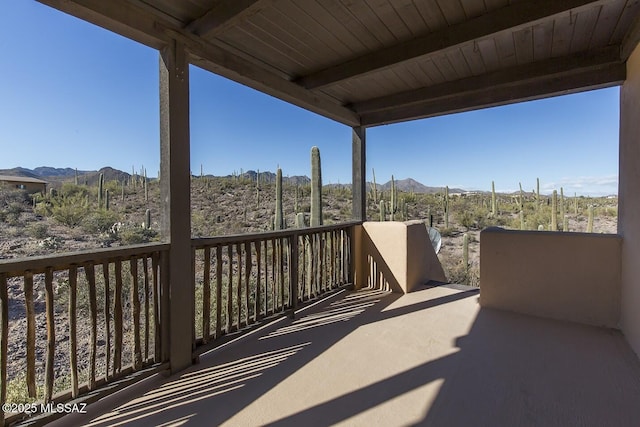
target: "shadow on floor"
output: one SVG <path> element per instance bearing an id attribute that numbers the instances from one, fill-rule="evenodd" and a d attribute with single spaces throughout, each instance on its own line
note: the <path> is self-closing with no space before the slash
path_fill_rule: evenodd
<path id="1" fill-rule="evenodd" d="M 436 292 L 426 287 L 411 296 L 411 303 L 399 304 L 400 295 L 371 290 L 349 293 L 294 321 L 285 320 L 240 343 L 202 358 L 201 363 L 178 376 L 150 381 L 123 405 L 105 404 L 94 408 L 108 411 L 87 424 L 87 416 L 67 419 L 64 425 L 78 424 L 95 426 L 130 425 L 194 426 L 201 425 L 236 425 L 240 412 L 243 425 L 263 425 L 266 418 L 272 426 L 369 425 L 491 426 L 502 425 L 596 425 L 637 426 L 640 416 L 640 364 L 619 332 L 478 308 L 470 298 L 478 295 L 477 290 L 441 289 Z M 414 322 L 431 309 L 444 310 L 444 321 L 469 323 L 468 333 L 447 338 L 449 351 L 392 375 L 344 393 L 313 395 L 323 387 L 324 378 L 313 377 L 289 388 L 283 386 L 293 375 L 316 371 L 303 371 L 310 363 L 321 364 L 323 354 L 362 327 L 386 328 L 389 320 Z M 250 412 L 263 395 L 280 386 L 287 389 L 277 407 L 266 405 L 257 413 Z M 397 413 L 383 421 L 375 411 L 382 405 L 408 395 L 413 397 L 399 404 Z M 349 382 L 348 366 L 329 366 L 324 372 L 329 377 L 341 375 Z M 463 302 L 472 308 L 465 319 L 458 318 L 465 310 L 446 312 L 447 306 Z M 424 387 L 437 381 L 441 384 L 429 395 L 422 395 Z M 289 410 L 309 400 L 300 410 Z M 413 415 L 405 417 L 402 404 Z M 363 353 L 362 358 L 374 357 Z"/>

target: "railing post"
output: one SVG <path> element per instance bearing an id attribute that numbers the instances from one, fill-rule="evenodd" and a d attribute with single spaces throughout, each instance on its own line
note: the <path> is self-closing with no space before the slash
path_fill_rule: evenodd
<path id="1" fill-rule="evenodd" d="M 298 300 L 298 267 L 299 263 L 298 256 L 298 245 L 299 235 L 295 233 L 289 238 L 290 242 L 289 246 L 290 250 L 289 258 L 290 262 L 289 267 L 289 278 L 290 288 L 289 292 L 291 300 L 291 305 L 290 318 L 294 319 L 297 308 Z"/>
<path id="2" fill-rule="evenodd" d="M 189 64 L 186 50 L 178 40 L 172 40 L 160 53 L 160 82 L 161 192 L 161 200 L 163 201 L 162 230 L 163 239 L 170 242 L 168 275 L 169 281 L 169 305 L 170 323 L 169 357 L 172 372 L 180 371 L 192 364 L 192 348 L 194 341 L 195 286 L 193 275 L 191 242 L 190 185 L 189 84 Z"/>

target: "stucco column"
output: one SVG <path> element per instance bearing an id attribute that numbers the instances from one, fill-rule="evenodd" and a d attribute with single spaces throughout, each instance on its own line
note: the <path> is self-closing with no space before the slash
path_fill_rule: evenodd
<path id="1" fill-rule="evenodd" d="M 619 163 L 619 191 L 618 232 L 622 235 L 621 278 L 622 291 L 621 306 L 621 328 L 628 341 L 636 353 L 640 355 L 640 265 L 638 261 L 640 257 L 640 47 L 636 47 L 627 63 L 627 78 L 621 89 L 620 98 L 620 140 Z"/>
<path id="2" fill-rule="evenodd" d="M 171 371 L 176 372 L 189 366 L 192 362 L 194 303 L 194 282 L 192 276 L 190 193 L 190 145 L 189 122 L 189 76 L 188 59 L 184 47 L 178 41 L 174 41 L 161 51 L 160 60 L 160 116 L 161 164 L 162 235 L 164 240 L 171 243 L 168 265 L 169 289 L 169 352 Z"/>

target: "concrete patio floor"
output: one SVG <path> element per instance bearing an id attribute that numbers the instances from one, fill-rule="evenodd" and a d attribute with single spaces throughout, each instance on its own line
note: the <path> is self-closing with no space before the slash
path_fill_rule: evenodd
<path id="1" fill-rule="evenodd" d="M 88 414 L 72 414 L 52 424 L 62 426 L 80 425 L 101 426 L 128 425 L 153 426 L 255 426 L 262 425 L 285 426 L 411 426 L 640 426 L 640 363 L 618 331 L 549 320 L 480 308 L 476 289 L 452 286 L 425 287 L 404 296 L 373 290 L 342 293 L 302 313 L 296 321 L 285 319 L 223 348 L 202 356 L 199 364 L 173 377 L 155 376 L 124 392 L 88 406 Z"/>

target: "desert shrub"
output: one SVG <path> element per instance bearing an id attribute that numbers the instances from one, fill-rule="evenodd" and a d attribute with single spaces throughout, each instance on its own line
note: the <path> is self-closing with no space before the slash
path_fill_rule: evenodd
<path id="1" fill-rule="evenodd" d="M 96 234 L 97 233 L 104 233 L 110 230 L 111 227 L 116 223 L 121 221 L 121 216 L 116 212 L 104 210 L 98 210 L 93 212 L 92 212 L 82 219 L 82 228 L 88 233 Z"/>
<path id="2" fill-rule="evenodd" d="M 79 195 L 71 197 L 57 197 L 51 200 L 50 212 L 52 217 L 62 224 L 72 228 L 80 225 L 85 217 L 88 213 L 88 209 L 85 205 L 85 200 Z"/>
<path id="3" fill-rule="evenodd" d="M 45 239 L 48 235 L 48 228 L 47 224 L 40 222 L 31 224 L 27 227 L 27 231 L 28 235 L 34 238 L 39 239 Z"/>
<path id="4" fill-rule="evenodd" d="M 58 193 L 64 197 L 76 197 L 84 199 L 89 193 L 89 187 L 82 185 L 76 185 L 72 183 L 64 183 Z"/>
<path id="5" fill-rule="evenodd" d="M 118 233 L 118 237 L 121 242 L 126 245 L 139 244 L 143 243 L 147 243 L 156 239 L 158 234 L 155 230 L 142 227 L 123 227 Z"/>

